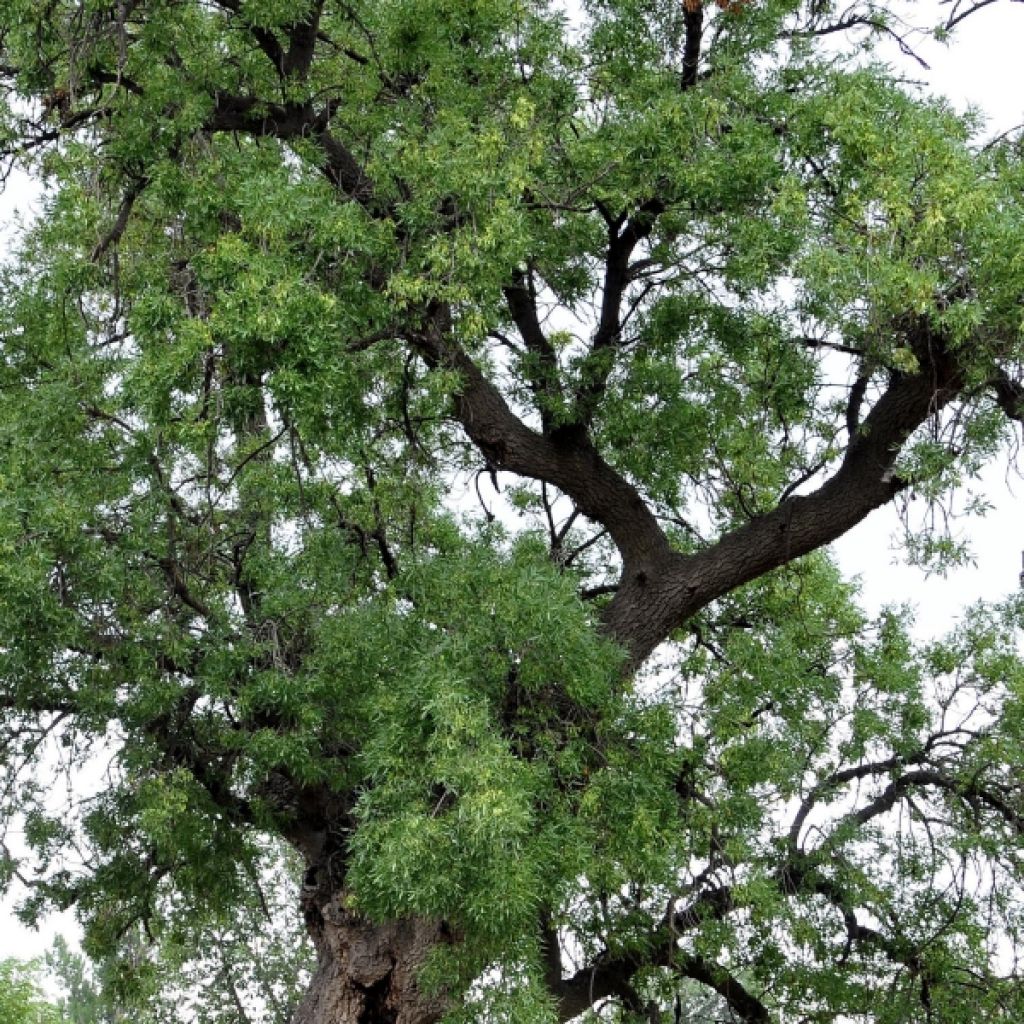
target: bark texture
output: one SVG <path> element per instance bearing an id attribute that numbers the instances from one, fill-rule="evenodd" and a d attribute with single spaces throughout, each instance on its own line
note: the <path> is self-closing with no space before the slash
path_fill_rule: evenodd
<path id="1" fill-rule="evenodd" d="M 293 1024 L 435 1024 L 450 1006 L 446 992 L 423 992 L 418 983 L 418 973 L 431 950 L 452 940 L 445 923 L 420 919 L 407 919 L 381 924 L 371 924 L 345 908 L 339 895 L 320 908 L 320 917 L 310 928 L 318 951 L 318 965 L 308 990 L 293 1018 Z"/>

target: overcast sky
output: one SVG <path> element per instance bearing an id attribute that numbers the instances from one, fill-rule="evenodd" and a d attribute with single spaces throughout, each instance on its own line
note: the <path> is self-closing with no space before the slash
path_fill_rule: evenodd
<path id="1" fill-rule="evenodd" d="M 966 605 L 978 599 L 997 600 L 1017 588 L 1024 540 L 1021 511 L 1024 506 L 1024 482 L 1015 477 L 1004 463 L 991 468 L 979 485 L 995 507 L 984 519 L 964 519 L 959 527 L 970 539 L 976 565 L 950 574 L 946 579 L 925 578 L 919 570 L 902 565 L 892 543 L 899 524 L 892 509 L 881 510 L 846 536 L 836 547 L 846 571 L 862 576 L 864 600 L 872 609 L 889 602 L 908 602 L 917 607 L 918 633 L 931 636 L 946 630 Z M 1024 75 L 1020 63 L 1020 41 L 1024 36 L 1024 6 L 1015 6 L 1008 0 L 999 0 L 991 7 L 969 18 L 948 47 L 926 39 L 917 50 L 931 66 L 927 71 L 903 59 L 909 76 L 926 82 L 929 91 L 949 97 L 961 110 L 969 105 L 986 113 L 986 135 L 996 135 L 1024 123 Z M 0 905 L 0 956 L 30 957 L 47 950 L 56 931 L 77 932 L 69 917 L 37 932 L 27 931 L 11 917 L 8 905 Z M 13 214 L 32 195 L 23 182 L 14 181 L 0 200 L 0 239 Z M 937 20 L 928 13 L 936 9 L 931 2 L 914 5 L 914 23 L 922 24 Z M 880 51 L 894 61 L 902 60 L 895 48 Z"/>

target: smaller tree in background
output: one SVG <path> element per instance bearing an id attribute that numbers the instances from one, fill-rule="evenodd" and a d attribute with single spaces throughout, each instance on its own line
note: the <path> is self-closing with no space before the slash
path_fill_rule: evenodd
<path id="1" fill-rule="evenodd" d="M 93 960 L 72 949 L 62 937 L 57 939 L 46 961 L 63 995 L 59 1002 L 66 1024 L 180 1024 L 184 1020 L 197 1024 L 287 1024 L 310 977 L 313 953 L 303 923 L 289 913 L 297 896 L 287 879 L 296 877 L 294 858 L 287 850 L 268 848 L 246 897 L 231 915 L 197 917 L 165 908 L 168 927 L 156 934 L 139 925 L 123 934 L 118 957 Z"/>
<path id="2" fill-rule="evenodd" d="M 46 958 L 48 968 L 64 993 L 59 1001 L 65 1018 L 73 1024 L 119 1024 L 133 1018 L 104 992 L 99 976 L 104 967 L 93 970 L 81 954 L 73 950 L 63 936 L 58 936 Z"/>
<path id="3" fill-rule="evenodd" d="M 38 981 L 38 964 L 34 961 L 23 961 L 10 958 L 0 960 L 0 1020 L 5 1024 L 60 1024 L 65 1019 L 58 1007 L 45 1000 Z"/>

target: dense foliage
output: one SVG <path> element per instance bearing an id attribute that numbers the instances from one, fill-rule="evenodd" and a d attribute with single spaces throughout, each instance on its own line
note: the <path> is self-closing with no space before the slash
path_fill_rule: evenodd
<path id="1" fill-rule="evenodd" d="M 0 752 L 7 775 L 0 812 L 27 844 L 3 846 L 2 880 L 25 883 L 24 915 L 74 906 L 112 985 L 155 1006 L 180 983 L 208 991 L 201 1020 L 230 1020 L 231 971 L 209 966 L 200 936 L 252 934 L 272 836 L 298 853 L 298 909 L 320 958 L 299 1024 L 668 1019 L 824 1022 L 1011 1024 L 1024 1018 L 1018 963 L 1024 907 L 1024 669 L 1018 653 L 1021 601 L 970 610 L 952 637 L 916 643 L 899 609 L 868 617 L 825 546 L 889 501 L 905 507 L 912 557 L 940 567 L 962 555 L 949 534 L 911 513 L 963 506 L 965 482 L 1010 445 L 1023 415 L 1024 165 L 1013 137 L 983 146 L 978 126 L 871 61 L 867 46 L 896 32 L 897 19 L 873 3 L 590 0 L 573 20 L 546 0 L 52 0 L 0 2 L 0 151 L 43 184 L 41 211 L 0 278 Z"/>

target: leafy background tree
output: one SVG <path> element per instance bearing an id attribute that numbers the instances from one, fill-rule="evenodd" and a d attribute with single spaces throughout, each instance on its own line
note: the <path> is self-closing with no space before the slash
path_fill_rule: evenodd
<path id="1" fill-rule="evenodd" d="M 540 0 L 394 0 L 371 4 L 56 0 L 43 6 L 8 0 L 0 9 L 0 149 L 44 182 L 43 213 L 3 271 L 0 307 L 0 693 L 5 819 L 23 832 L 31 856 L 4 855 L 4 875 L 26 883 L 25 917 L 73 906 L 98 974 L 57 953 L 81 1013 L 136 1007 L 157 1021 L 197 993 L 201 1020 L 238 1019 L 250 997 L 288 1017 L 288 928 L 278 946 L 252 950 L 275 839 L 292 849 L 299 916 L 318 958 L 294 1024 L 507 1021 L 703 1019 L 902 1022 L 1019 1021 L 1024 1007 L 1016 965 L 1021 923 L 1021 600 L 974 609 L 947 639 L 915 642 L 898 610 L 867 616 L 825 547 L 882 505 L 903 505 L 913 558 L 939 569 L 964 556 L 935 514 L 957 508 L 974 473 L 1007 450 L 1023 417 L 1021 161 L 1016 137 L 980 145 L 974 124 L 864 55 L 900 23 L 878 5 L 591 1 L 578 27 Z M 54 768 L 78 779 L 102 763 L 102 781 L 55 799 Z M 913 529 L 918 505 L 939 525 Z"/>
<path id="2" fill-rule="evenodd" d="M 302 922 L 294 912 L 296 891 L 287 881 L 297 873 L 294 858 L 288 850 L 267 848 L 260 876 L 228 918 L 206 919 L 167 908 L 170 925 L 158 938 L 137 926 L 120 938 L 115 956 L 92 963 L 58 937 L 46 959 L 51 976 L 63 995 L 57 1002 L 69 1024 L 174 1024 L 186 1020 L 200 1024 L 288 1024 L 312 969 L 310 945 Z"/>
<path id="3" fill-rule="evenodd" d="M 58 1008 L 43 997 L 38 978 L 38 964 L 10 959 L 0 960 L 0 1018 L 8 1024 L 63 1024 L 65 1019 Z"/>

